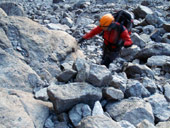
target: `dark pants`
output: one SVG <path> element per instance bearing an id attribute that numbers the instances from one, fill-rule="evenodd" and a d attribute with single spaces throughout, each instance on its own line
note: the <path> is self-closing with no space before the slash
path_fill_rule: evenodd
<path id="1" fill-rule="evenodd" d="M 104 45 L 103 48 L 103 54 L 101 64 L 107 66 L 105 67 L 109 68 L 109 64 L 113 62 L 112 61 L 116 59 L 119 55 L 120 51 L 120 49 L 115 49 L 111 50 L 107 47 Z"/>

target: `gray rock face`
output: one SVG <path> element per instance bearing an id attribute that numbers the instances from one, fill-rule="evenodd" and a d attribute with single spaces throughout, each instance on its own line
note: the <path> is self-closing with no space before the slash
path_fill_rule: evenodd
<path id="1" fill-rule="evenodd" d="M 170 117 L 169 104 L 165 98 L 164 95 L 163 95 L 156 93 L 155 94 L 150 96 L 151 97 L 146 98 L 145 101 L 149 102 L 152 106 L 154 117 L 155 115 L 155 121 L 165 121 L 169 119 Z"/>
<path id="2" fill-rule="evenodd" d="M 170 56 L 166 56 L 163 55 L 159 56 L 153 56 L 147 59 L 147 65 L 152 66 L 162 66 L 168 62 L 170 62 Z"/>
<path id="3" fill-rule="evenodd" d="M 145 65 L 142 65 L 129 63 L 126 69 L 125 68 L 126 75 L 127 73 L 128 78 L 137 78 L 142 76 L 145 77 L 143 76 L 148 76 L 150 78 L 154 78 L 154 75 L 151 69 Z"/>
<path id="4" fill-rule="evenodd" d="M 43 86 L 44 86 L 45 83 L 42 81 L 35 71 L 22 61 L 18 58 L 13 56 L 1 49 L 0 50 L 0 69 L 1 67 L 0 74 L 0 86 L 2 87 L 9 88 L 18 89 L 26 91 L 32 91 L 34 87 Z"/>
<path id="5" fill-rule="evenodd" d="M 52 31 L 38 24 L 27 18 L 19 17 L 4 17 L 0 19 L 0 20 L 2 28 L 5 32 L 8 39 L 6 43 L 3 42 L 6 41 L 6 37 L 2 40 L 4 45 L 0 46 L 4 49 L 10 47 L 11 49 L 11 44 L 14 49 L 15 50 L 21 54 L 23 58 L 22 59 L 27 62 L 28 65 L 40 75 L 42 79 L 48 82 L 51 80 L 54 75 L 55 68 L 57 68 L 56 61 L 59 62 L 66 60 L 67 60 L 67 56 L 70 60 L 72 59 L 76 59 L 77 47 L 76 42 L 74 38 L 68 34 L 62 31 Z M 54 62 L 54 56 L 56 60 Z M 51 72 L 51 69 L 53 69 L 53 72 Z M 11 26 L 11 22 L 13 23 Z M 7 44 L 9 42 L 11 43 L 9 44 Z M 53 56 L 53 60 L 52 58 L 51 56 Z M 26 26 L 24 25 L 27 24 Z"/>
<path id="6" fill-rule="evenodd" d="M 170 125 L 170 121 L 165 121 L 167 122 L 159 122 L 156 126 L 156 128 L 168 128 Z"/>
<path id="7" fill-rule="evenodd" d="M 131 98 L 129 99 L 125 99 L 119 102 L 115 103 L 110 103 L 106 106 L 106 110 L 114 120 L 118 121 L 125 120 L 129 121 L 132 124 L 136 126 L 139 123 L 143 120 L 146 119 L 152 123 L 153 125 L 154 123 L 154 117 L 152 112 L 152 108 L 150 104 L 141 99 L 137 98 Z"/>
<path id="8" fill-rule="evenodd" d="M 5 3 L 0 3 L 0 8 L 1 8 L 5 11 L 8 16 L 25 16 L 25 13 L 21 5 L 20 7 L 17 3 L 11 2 L 3 2 Z"/>
<path id="9" fill-rule="evenodd" d="M 121 128 L 121 126 L 113 120 L 110 118 L 104 115 L 101 115 L 97 116 L 89 116 L 83 119 L 80 123 L 78 127 L 75 128 L 105 128 L 103 127 L 108 128 Z"/>
<path id="10" fill-rule="evenodd" d="M 165 55 L 170 56 L 170 44 L 162 43 L 155 43 L 157 44 L 153 44 L 149 45 L 140 51 L 139 52 L 136 56 L 136 58 L 142 59 L 146 59 L 152 56 L 157 55 Z"/>
<path id="11" fill-rule="evenodd" d="M 16 127 L 35 128 L 33 127 L 43 128 L 44 123 L 47 118 L 49 115 L 49 107 L 53 107 L 51 103 L 47 103 L 40 101 L 34 99 L 32 94 L 17 90 L 10 90 L 1 88 L 0 94 L 1 98 L 0 99 L 0 109 L 1 107 L 0 113 L 1 117 L 0 124 L 6 128 L 7 127 Z"/>
<path id="12" fill-rule="evenodd" d="M 86 104 L 81 104 L 83 103 L 79 104 L 78 104 L 72 108 L 69 112 L 69 117 L 71 121 L 74 125 L 76 127 L 80 121 L 84 118 L 88 116 L 91 116 L 91 111 L 90 107 Z"/>
<path id="13" fill-rule="evenodd" d="M 120 124 L 122 128 L 135 128 L 135 126 L 128 122 L 129 121 L 123 120 L 118 123 Z"/>
<path id="14" fill-rule="evenodd" d="M 108 100 L 120 100 L 124 98 L 124 94 L 121 90 L 113 88 L 114 87 L 107 87 L 103 89 L 103 96 Z"/>
<path id="15" fill-rule="evenodd" d="M 140 18 L 146 18 L 144 17 L 148 14 L 152 14 L 153 12 L 151 9 L 145 6 L 141 5 L 139 5 L 134 11 L 135 15 Z"/>
<path id="16" fill-rule="evenodd" d="M 90 67 L 89 77 L 88 77 L 87 81 L 94 85 L 99 87 L 102 86 L 108 85 L 112 79 L 111 73 L 105 66 L 101 65 L 96 65 L 92 64 Z"/>
<path id="17" fill-rule="evenodd" d="M 0 17 L 4 16 L 8 16 L 7 15 L 4 11 L 4 10 L 0 8 Z"/>
<path id="18" fill-rule="evenodd" d="M 169 101 L 170 103 L 170 84 L 168 82 L 165 86 L 164 84 L 164 94 L 168 102 Z"/>
<path id="19" fill-rule="evenodd" d="M 125 92 L 126 89 L 127 77 L 125 73 L 121 73 L 123 74 L 116 74 L 112 75 L 112 79 L 109 85 L 109 86 L 114 87 L 114 88 L 119 89 L 123 92 Z"/>
<path id="20" fill-rule="evenodd" d="M 128 120 L 121 127 L 123 128 L 135 128 L 131 123 L 135 125 L 139 122 L 139 127 L 147 127 L 151 128 L 153 122 L 160 124 L 158 127 L 162 127 L 169 128 L 169 102 L 169 89 L 170 67 L 170 63 L 162 57 L 156 56 L 169 56 L 169 9 L 169 0 L 150 0 L 146 1 L 140 0 L 15 0 L 15 4 L 13 0 L 0 0 L 0 30 L 0 86 L 4 88 L 12 88 L 29 92 L 34 89 L 35 98 L 40 99 L 36 101 L 31 94 L 14 90 L 0 89 L 0 128 L 12 127 L 21 128 L 19 127 L 32 128 L 72 128 L 78 125 L 79 121 L 81 128 L 106 128 L 120 127 L 116 122 L 111 119 L 109 114 L 103 111 L 111 98 L 118 101 L 113 102 L 119 106 L 115 108 L 116 119 L 121 121 L 125 119 Z M 134 45 L 129 48 L 122 48 L 120 58 L 113 61 L 109 68 L 110 72 L 105 68 L 99 65 L 101 60 L 103 40 L 101 36 L 97 36 L 89 40 L 85 40 L 81 46 L 77 46 L 76 38 L 77 40 L 92 29 L 98 25 L 99 18 L 104 14 L 109 12 L 113 13 L 121 9 L 130 12 L 135 22 L 132 32 L 132 38 Z M 50 106 L 39 100 L 48 100 L 47 92 L 47 88 L 51 83 L 55 83 L 55 89 L 49 86 L 48 91 L 51 97 L 50 100 L 58 111 L 54 114 L 53 111 L 49 113 Z M 128 94 L 128 97 L 134 96 L 141 97 L 141 99 L 133 100 L 123 104 L 123 93 Z M 125 74 L 126 63 L 132 62 L 134 64 Z M 86 56 L 85 60 L 76 60 L 73 67 L 73 62 L 77 57 L 82 58 L 83 52 Z M 106 86 L 112 86 L 107 88 L 103 96 L 101 90 Z M 82 83 L 68 83 L 68 82 L 88 82 L 92 84 Z M 143 97 L 147 97 L 148 104 L 142 100 Z M 149 103 L 152 103 L 153 112 L 150 110 Z M 155 92 L 165 94 L 156 96 Z M 137 79 L 139 86 L 133 83 Z M 150 120 L 151 124 L 142 119 Z M 132 82 L 133 84 L 129 84 L 129 77 Z M 93 87 L 94 86 L 102 87 L 101 89 Z M 92 116 L 89 116 L 93 107 Z M 72 116 L 68 117 L 68 111 Z M 98 103 L 102 98 L 101 105 Z M 147 64 L 151 69 L 146 68 Z M 155 77 L 150 77 L 151 73 Z M 164 123 L 159 123 L 159 121 L 164 121 Z M 96 63 L 92 66 L 91 67 L 91 63 Z M 24 17 L 26 13 L 28 18 Z M 87 104 L 81 106 L 84 102 Z M 60 115 L 56 114 L 61 111 Z M 104 117 L 103 113 L 108 116 Z M 152 117 L 154 113 L 155 119 Z"/>
<path id="21" fill-rule="evenodd" d="M 137 125 L 137 128 L 156 128 L 154 125 L 147 120 L 143 120 L 142 122 Z"/>
<path id="22" fill-rule="evenodd" d="M 91 105 L 89 106 L 93 106 L 95 102 L 96 101 L 101 99 L 102 97 L 102 93 L 100 89 L 94 87 L 89 84 L 85 83 L 70 83 L 72 84 L 60 85 L 53 85 L 49 86 L 47 92 L 51 101 L 52 101 L 55 109 L 56 113 L 60 113 L 66 111 L 70 109 L 75 105 L 79 103 L 85 103 Z"/>
<path id="23" fill-rule="evenodd" d="M 146 46 L 146 42 L 136 33 L 133 33 L 132 37 L 131 35 L 131 38 L 135 45 L 139 46 L 140 48 L 144 48 Z"/>

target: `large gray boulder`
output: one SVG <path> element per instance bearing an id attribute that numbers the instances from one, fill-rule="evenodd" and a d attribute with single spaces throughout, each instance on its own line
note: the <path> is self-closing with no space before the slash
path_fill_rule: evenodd
<path id="1" fill-rule="evenodd" d="M 154 43 L 149 45 L 148 45 L 143 49 L 137 53 L 136 58 L 142 59 L 145 60 L 150 57 L 156 55 L 165 55 L 170 56 L 170 44 L 164 43 Z"/>
<path id="2" fill-rule="evenodd" d="M 154 124 L 154 118 L 151 105 L 143 100 L 142 99 L 133 97 L 134 98 L 125 99 L 121 101 L 117 102 L 116 103 L 112 102 L 106 105 L 106 110 L 114 120 L 118 121 L 125 120 L 129 121 L 132 124 L 136 126 L 139 123 L 145 119 L 149 121 L 153 124 Z"/>
<path id="3" fill-rule="evenodd" d="M 162 121 L 166 121 L 170 118 L 170 114 L 169 107 L 170 107 L 169 103 L 164 96 L 164 95 L 158 93 L 154 93 L 156 94 L 149 96 L 151 97 L 145 98 L 145 101 L 150 103 L 152 107 L 154 116 L 155 116 L 155 121 L 158 122 Z"/>
<path id="4" fill-rule="evenodd" d="M 85 83 L 80 83 L 76 82 L 78 83 L 73 83 L 62 85 L 51 85 L 49 86 L 47 91 L 48 95 L 54 106 L 56 113 L 61 113 L 67 111 L 73 107 L 75 105 L 80 103 L 84 103 L 90 105 L 92 107 L 94 105 L 95 101 L 100 100 L 102 97 L 102 93 L 100 89 L 89 84 Z"/>
<path id="5" fill-rule="evenodd" d="M 0 121 L 0 127 L 9 128 L 15 127 L 18 128 L 35 128 L 35 127 L 39 128 L 43 128 L 45 120 L 46 120 L 49 115 L 49 108 L 52 107 L 52 104 L 48 102 L 44 102 L 37 100 L 36 101 L 31 93 L 29 93 L 17 90 L 0 88 L 0 111 L 1 118 Z"/>
<path id="6" fill-rule="evenodd" d="M 77 48 L 77 44 L 76 40 L 72 36 L 65 32 L 61 31 L 50 30 L 47 28 L 27 18 L 23 17 L 16 17 L 10 16 L 12 17 L 2 17 L 0 20 L 1 31 L 2 35 L 1 40 L 2 42 L 0 46 L 4 49 L 10 49 L 12 48 L 22 55 L 22 60 L 24 60 L 43 80 L 49 82 L 53 77 L 57 75 L 59 69 L 57 65 L 61 62 L 67 60 L 73 60 L 82 55 Z"/>
<path id="7" fill-rule="evenodd" d="M 45 84 L 40 78 L 34 70 L 29 66 L 21 60 L 20 61 L 19 55 L 16 57 L 10 54 L 1 49 L 0 50 L 0 83 L 0 87 L 9 88 L 17 89 L 27 91 L 32 91 L 34 87 L 44 86 Z M 17 55 L 14 50 L 14 55 L 16 54 Z M 22 60 L 22 56 L 20 56 L 21 58 Z"/>
<path id="8" fill-rule="evenodd" d="M 152 14 L 153 12 L 149 7 L 141 5 L 138 5 L 140 6 L 136 6 L 138 7 L 133 10 L 136 17 L 141 18 L 146 18 L 144 17 L 148 14 Z"/>
<path id="9" fill-rule="evenodd" d="M 125 74 L 126 73 L 128 78 L 135 78 L 147 76 L 150 78 L 154 78 L 154 74 L 152 70 L 148 67 L 146 65 L 142 65 L 138 64 L 129 63 L 126 68 L 125 70 Z"/>

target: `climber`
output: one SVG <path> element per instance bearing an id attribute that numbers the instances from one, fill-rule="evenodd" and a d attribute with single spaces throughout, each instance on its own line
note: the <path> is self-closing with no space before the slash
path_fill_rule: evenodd
<path id="1" fill-rule="evenodd" d="M 82 43 L 83 41 L 91 38 L 98 34 L 103 33 L 102 35 L 104 40 L 103 51 L 102 59 L 101 64 L 104 65 L 109 68 L 109 64 L 117 57 L 119 56 L 121 48 L 124 46 L 125 48 L 130 47 L 133 43 L 130 37 L 131 32 L 124 26 L 124 23 L 117 22 L 124 13 L 124 11 L 119 11 L 120 14 L 116 16 L 116 22 L 113 15 L 109 13 L 110 14 L 104 14 L 106 15 L 102 16 L 99 22 L 99 25 L 91 30 L 90 32 L 85 34 L 78 42 L 78 43 Z M 123 19 L 125 19 L 124 17 Z"/>

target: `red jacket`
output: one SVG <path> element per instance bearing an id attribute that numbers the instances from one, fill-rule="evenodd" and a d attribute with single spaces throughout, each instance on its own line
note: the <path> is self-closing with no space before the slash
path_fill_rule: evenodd
<path id="1" fill-rule="evenodd" d="M 105 45 L 108 45 L 110 43 L 114 44 L 116 39 L 118 35 L 118 32 L 116 30 L 112 29 L 111 31 L 106 31 L 108 30 L 104 31 L 104 32 L 103 36 Z M 120 37 L 124 42 L 124 46 L 131 46 L 133 43 L 129 35 L 128 31 L 124 26 L 123 29 L 124 27 L 123 32 L 120 33 Z M 98 34 L 102 32 L 103 31 L 100 26 L 97 26 L 88 33 L 83 36 L 84 39 L 89 39 Z M 114 46 L 113 44 L 112 48 L 116 48 L 115 44 Z"/>

